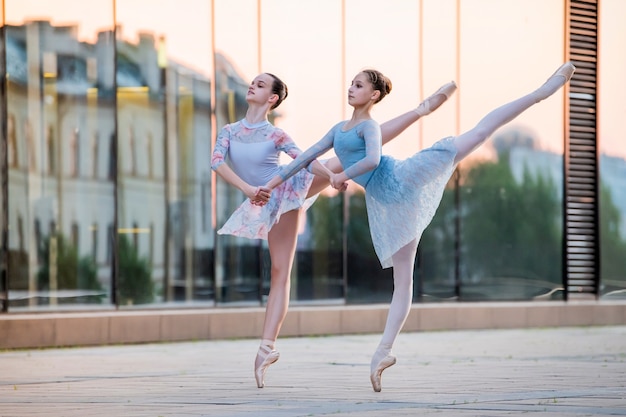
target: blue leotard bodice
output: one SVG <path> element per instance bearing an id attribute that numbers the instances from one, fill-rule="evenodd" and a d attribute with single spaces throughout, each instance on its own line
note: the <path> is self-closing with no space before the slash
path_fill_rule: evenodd
<path id="1" fill-rule="evenodd" d="M 360 122 L 344 132 L 343 128 L 348 121 L 343 121 L 337 124 L 319 141 L 296 158 L 287 166 L 282 169 L 279 175 L 285 180 L 306 166 L 312 161 L 332 148 L 334 148 L 347 176 L 359 184 L 365 187 L 380 162 L 382 149 L 381 132 L 378 123 L 371 119 Z"/>
<path id="2" fill-rule="evenodd" d="M 366 157 L 367 153 L 366 143 L 361 132 L 363 126 L 360 124 L 346 131 L 342 129 L 343 124 L 336 129 L 335 135 L 334 146 L 335 152 L 343 167 L 347 169 L 353 166 Z M 374 173 L 374 170 L 370 170 L 351 179 L 365 188 L 370 179 Z M 378 154 L 380 155 L 382 146 L 379 141 L 378 146 Z M 373 160 L 379 159 L 380 156 L 372 155 Z"/>

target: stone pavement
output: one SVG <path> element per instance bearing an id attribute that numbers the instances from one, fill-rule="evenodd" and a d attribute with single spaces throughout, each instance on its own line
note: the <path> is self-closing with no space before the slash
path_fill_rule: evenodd
<path id="1" fill-rule="evenodd" d="M 383 374 L 383 391 L 375 394 L 369 383 L 369 360 L 380 335 L 356 335 L 280 339 L 281 358 L 266 374 L 266 388 L 257 389 L 251 368 L 258 340 L 228 340 L 36 350 L 0 351 L 0 417 L 45 416 L 83 417 L 140 416 L 221 416 L 228 417 L 251 416 L 357 416 L 361 417 L 434 415 L 447 416 L 591 416 L 626 415 L 626 326 L 579 327 L 402 333 L 394 349 L 399 362 Z"/>

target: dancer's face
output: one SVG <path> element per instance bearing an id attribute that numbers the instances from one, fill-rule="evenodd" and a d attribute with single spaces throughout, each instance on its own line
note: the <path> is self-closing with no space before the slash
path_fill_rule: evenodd
<path id="1" fill-rule="evenodd" d="M 246 99 L 249 104 L 255 103 L 256 104 L 265 104 L 275 95 L 272 91 L 272 84 L 274 80 L 270 75 L 266 74 L 261 74 L 256 77 L 253 80 L 250 84 L 247 94 Z"/>
<path id="2" fill-rule="evenodd" d="M 360 73 L 355 76 L 349 89 L 348 90 L 348 103 L 354 107 L 363 106 L 374 102 L 379 93 L 373 87 L 366 74 Z"/>

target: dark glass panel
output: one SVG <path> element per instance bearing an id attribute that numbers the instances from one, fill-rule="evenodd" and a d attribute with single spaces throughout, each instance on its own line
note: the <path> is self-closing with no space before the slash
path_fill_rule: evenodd
<path id="1" fill-rule="evenodd" d="M 209 160 L 211 135 L 213 128 L 211 102 L 213 65 L 211 59 L 211 1 L 198 2 L 191 8 L 185 8 L 174 2 L 165 2 L 155 7 L 154 1 L 116 1 L 117 33 L 117 92 L 118 144 L 117 148 L 119 265 L 119 303 L 126 306 L 155 303 L 214 303 L 213 229 L 211 222 L 212 192 Z"/>
<path id="2" fill-rule="evenodd" d="M 83 19 L 84 2 L 68 0 L 62 8 L 55 4 L 21 0 L 5 2 L 6 20 L 4 44 L 7 56 L 8 173 L 9 265 L 9 297 L 12 310 L 27 309 L 95 308 L 110 305 L 112 267 L 106 253 L 111 238 L 102 232 L 114 217 L 114 183 L 101 168 L 109 157 L 109 140 L 115 132 L 115 106 L 112 94 L 113 80 L 113 9 L 110 1 L 96 1 L 89 4 L 91 19 Z"/>

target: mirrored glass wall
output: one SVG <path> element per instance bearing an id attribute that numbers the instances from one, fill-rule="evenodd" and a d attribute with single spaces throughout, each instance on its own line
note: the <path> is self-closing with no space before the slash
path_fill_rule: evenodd
<path id="1" fill-rule="evenodd" d="M 345 0 L 184 0 L 156 3 L 142 0 L 59 1 L 47 4 L 33 0 L 5 0 L 1 35 L 4 54 L 0 66 L 6 82 L 0 112 L 3 124 L 2 207 L 6 267 L 0 283 L 3 311 L 134 308 L 153 306 L 263 306 L 270 288 L 270 260 L 267 241 L 238 238 L 215 233 L 246 197 L 211 171 L 210 158 L 217 134 L 226 125 L 245 117 L 247 85 L 260 72 L 273 72 L 289 85 L 289 98 L 270 114 L 270 121 L 287 132 L 303 150 L 315 143 L 337 122 L 351 116 L 346 91 L 356 73 L 365 67 L 376 67 L 392 79 L 393 92 L 375 108 L 374 117 L 382 123 L 410 110 L 445 82 L 455 79 L 461 88 L 440 110 L 415 124 L 383 148 L 384 152 L 402 159 L 444 138 L 470 129 L 488 111 L 536 88 L 564 60 L 566 39 L 562 1 L 434 0 L 405 1 Z M 449 183 L 436 216 L 422 238 L 415 265 L 415 302 L 563 299 L 562 266 L 564 95 L 556 94 L 495 133 L 492 139 L 460 164 Z M 393 288 L 392 270 L 381 268 L 371 245 L 363 189 L 352 183 L 345 194 L 326 189 L 302 217 L 290 287 L 292 303 L 330 304 L 388 302 Z M 602 295 L 619 298 L 626 280 L 623 184 L 626 160 L 619 122 L 623 112 L 620 75 L 625 69 L 622 36 L 600 36 L 600 130 Z M 625 8 L 620 0 L 605 0 L 601 8 L 602 33 L 625 33 L 618 18 Z"/>

